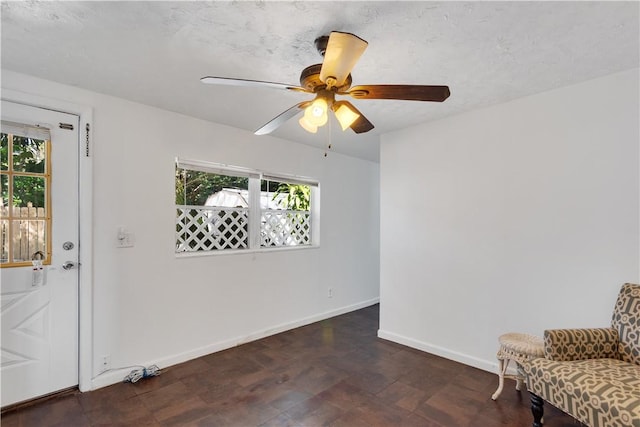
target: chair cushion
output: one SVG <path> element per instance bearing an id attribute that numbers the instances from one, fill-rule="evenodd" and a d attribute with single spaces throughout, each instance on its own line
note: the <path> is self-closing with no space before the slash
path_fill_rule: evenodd
<path id="1" fill-rule="evenodd" d="M 616 302 L 612 319 L 612 328 L 617 329 L 619 334 L 619 356 L 621 360 L 640 365 L 640 285 L 627 283 L 622 286 Z"/>
<path id="2" fill-rule="evenodd" d="M 640 366 L 613 359 L 595 359 L 572 361 L 556 361 L 540 358 L 530 361 L 526 368 L 528 374 L 527 383 L 529 390 L 591 427 L 640 427 Z"/>

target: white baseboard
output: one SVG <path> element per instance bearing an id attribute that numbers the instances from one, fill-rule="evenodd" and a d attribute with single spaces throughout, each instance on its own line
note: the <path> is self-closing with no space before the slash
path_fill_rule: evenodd
<path id="1" fill-rule="evenodd" d="M 379 303 L 379 298 L 375 298 L 369 300 L 321 313 L 294 321 L 278 325 L 225 341 L 214 343 L 198 348 L 177 354 L 142 363 L 140 365 L 145 366 L 156 365 L 162 369 L 206 355 L 228 349 L 243 344 L 293 329 L 370 306 Z M 101 374 L 92 379 L 91 384 L 93 390 L 117 383 L 123 381 L 124 377 L 134 368 L 130 368 L 112 369 Z"/>
<path id="2" fill-rule="evenodd" d="M 498 373 L 498 362 L 485 360 L 436 345 L 420 341 L 407 337 L 380 329 L 378 332 L 378 337 L 387 340 L 429 353 L 489 372 L 494 373 Z M 507 373 L 514 374 L 516 373 L 515 367 L 510 366 Z"/>

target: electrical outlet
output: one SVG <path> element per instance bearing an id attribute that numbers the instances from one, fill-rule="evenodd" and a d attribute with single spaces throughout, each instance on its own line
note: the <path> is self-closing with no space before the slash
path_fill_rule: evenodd
<path id="1" fill-rule="evenodd" d="M 333 296 L 333 290 L 332 288 L 328 288 L 328 298 L 332 298 Z"/>

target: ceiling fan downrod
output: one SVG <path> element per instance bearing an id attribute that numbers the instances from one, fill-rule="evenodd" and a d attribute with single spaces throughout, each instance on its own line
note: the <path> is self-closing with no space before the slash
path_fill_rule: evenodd
<path id="1" fill-rule="evenodd" d="M 329 37 L 330 36 L 324 35 L 315 39 L 314 43 L 317 50 L 322 57 L 324 57 L 327 48 Z"/>

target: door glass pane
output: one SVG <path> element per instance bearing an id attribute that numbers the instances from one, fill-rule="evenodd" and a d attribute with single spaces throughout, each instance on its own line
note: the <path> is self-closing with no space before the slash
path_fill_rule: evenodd
<path id="1" fill-rule="evenodd" d="M 8 135 L 4 133 L 0 133 L 0 170 L 8 170 Z"/>
<path id="2" fill-rule="evenodd" d="M 8 246 L 8 230 L 9 220 L 0 220 L 0 263 L 6 263 L 9 261 Z"/>
<path id="3" fill-rule="evenodd" d="M 16 220 L 12 221 L 12 238 L 13 262 L 27 262 L 32 260 L 35 252 L 40 251 L 46 256 L 46 235 L 45 230 L 46 224 L 46 220 L 31 220 L 25 219 L 23 220 Z"/>
<path id="4" fill-rule="evenodd" d="M 23 208 L 21 209 L 34 208 L 46 208 L 45 203 L 45 177 L 25 176 L 13 176 L 13 206 Z M 20 216 L 24 216 L 21 212 Z"/>
<path id="5" fill-rule="evenodd" d="M 8 200 L 8 175 L 4 174 L 0 174 L 0 216 L 4 217 L 8 216 L 8 212 L 5 211 L 9 205 Z"/>
<path id="6" fill-rule="evenodd" d="M 44 255 L 45 264 L 50 263 L 49 252 L 50 221 L 48 210 L 50 176 L 44 174 L 48 172 L 49 143 L 45 140 L 0 133 L 0 161 L 1 165 L 0 182 L 0 264 L 4 267 L 19 267 L 31 262 L 34 252 L 41 251 Z"/>
<path id="7" fill-rule="evenodd" d="M 46 255 L 46 232 L 45 177 L 19 176 L 13 176 L 13 201 L 11 209 L 12 217 L 11 228 L 12 262 L 29 262 L 36 251 L 41 251 Z"/>
<path id="8" fill-rule="evenodd" d="M 13 170 L 17 172 L 45 173 L 46 141 L 23 137 L 13 136 Z"/>

